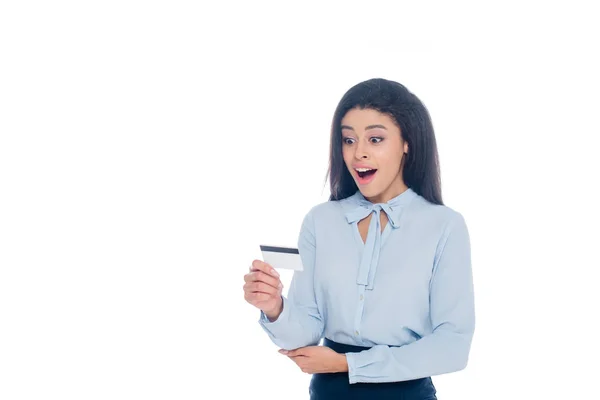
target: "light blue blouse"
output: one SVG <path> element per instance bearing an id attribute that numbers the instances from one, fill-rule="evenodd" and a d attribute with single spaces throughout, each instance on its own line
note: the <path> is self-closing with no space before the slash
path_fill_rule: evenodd
<path id="1" fill-rule="evenodd" d="M 347 353 L 349 383 L 403 381 L 458 371 L 466 367 L 475 325 L 474 299 L 469 234 L 462 214 L 444 205 L 433 205 L 410 188 L 388 202 L 373 204 L 358 191 L 350 197 L 339 201 L 328 201 L 315 206 L 304 216 L 297 244 L 305 270 L 294 273 L 287 295 L 283 297 L 283 311 L 277 320 L 271 323 L 261 311 L 259 323 L 277 346 L 286 350 L 318 344 L 323 337 L 341 343 L 372 348 L 363 352 Z M 365 244 L 361 238 L 357 223 L 373 212 Z M 382 233 L 379 215 L 384 210 L 389 220 Z"/>

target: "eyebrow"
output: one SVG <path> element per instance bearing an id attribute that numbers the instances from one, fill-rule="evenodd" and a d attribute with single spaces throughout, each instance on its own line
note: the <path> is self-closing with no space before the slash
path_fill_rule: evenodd
<path id="1" fill-rule="evenodd" d="M 374 124 L 376 125 L 370 125 L 365 128 L 367 130 L 371 129 L 380 128 L 386 130 L 388 129 L 384 126 L 379 124 Z M 341 129 L 348 129 L 354 131 L 354 129 L 350 126 L 345 125 L 341 125 Z"/>

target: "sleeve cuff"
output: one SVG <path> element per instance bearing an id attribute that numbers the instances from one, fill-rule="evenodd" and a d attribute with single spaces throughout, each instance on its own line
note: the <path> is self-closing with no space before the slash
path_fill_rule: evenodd
<path id="1" fill-rule="evenodd" d="M 359 383 L 376 383 L 388 381 L 385 372 L 375 368 L 374 364 L 385 364 L 385 358 L 381 351 L 388 346 L 376 345 L 370 349 L 358 352 L 354 352 L 346 353 L 346 357 L 348 366 L 348 375 L 350 384 Z"/>
<path id="2" fill-rule="evenodd" d="M 356 364 L 356 357 L 355 357 L 357 353 L 345 353 L 348 367 L 348 371 L 349 383 L 352 384 L 357 383 Z"/>
<path id="3" fill-rule="evenodd" d="M 285 296 L 282 296 L 283 303 L 283 307 L 282 311 L 276 321 L 270 322 L 265 313 L 261 309 L 260 314 L 259 323 L 267 332 L 271 336 L 274 338 L 277 336 L 277 330 L 285 326 L 289 319 L 290 309 L 289 311 L 290 305 L 288 301 Z"/>

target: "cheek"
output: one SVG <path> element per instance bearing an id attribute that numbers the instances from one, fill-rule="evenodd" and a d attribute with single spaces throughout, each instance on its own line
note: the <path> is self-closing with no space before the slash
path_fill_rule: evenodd
<path id="1" fill-rule="evenodd" d="M 396 152 L 384 151 L 377 155 L 379 161 L 380 161 L 379 165 L 385 166 L 385 174 L 396 175 L 400 167 L 402 156 L 401 152 Z"/>

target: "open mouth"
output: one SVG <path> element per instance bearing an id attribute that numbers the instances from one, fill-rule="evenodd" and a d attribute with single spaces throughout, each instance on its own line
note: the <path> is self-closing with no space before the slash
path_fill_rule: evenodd
<path id="1" fill-rule="evenodd" d="M 374 169 L 370 169 L 372 170 L 364 171 L 357 171 L 358 176 L 363 179 L 368 178 L 375 174 L 375 172 L 378 170 Z"/>
<path id="2" fill-rule="evenodd" d="M 377 170 L 378 169 L 364 168 L 355 168 L 355 170 L 357 174 L 358 175 L 357 180 L 360 185 L 365 185 L 371 182 Z"/>

